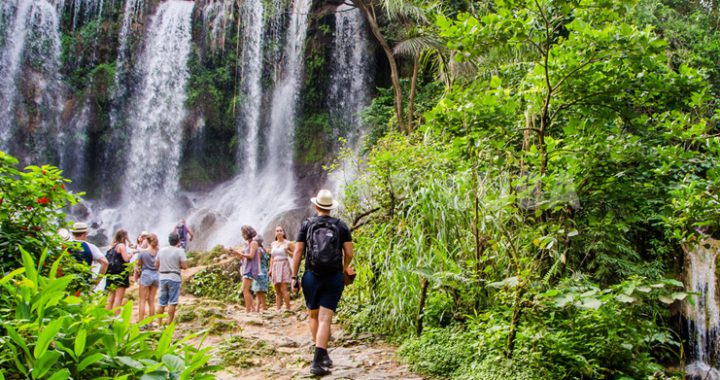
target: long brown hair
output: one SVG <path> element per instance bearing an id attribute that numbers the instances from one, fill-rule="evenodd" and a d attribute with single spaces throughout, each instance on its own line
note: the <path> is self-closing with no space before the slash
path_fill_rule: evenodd
<path id="1" fill-rule="evenodd" d="M 250 240 L 254 238 L 257 234 L 256 230 L 252 227 L 248 225 L 243 225 L 241 228 L 241 232 L 243 237 L 246 241 L 250 242 Z"/>
<path id="2" fill-rule="evenodd" d="M 128 235 L 127 231 L 123 229 L 119 229 L 114 235 L 113 242 L 112 240 L 112 245 L 123 244 L 125 244 L 128 240 Z"/>
<path id="3" fill-rule="evenodd" d="M 158 251 L 159 247 L 159 241 L 157 235 L 153 233 L 152 233 L 148 235 L 147 236 L 146 238 L 148 242 L 150 247 L 155 251 Z"/>

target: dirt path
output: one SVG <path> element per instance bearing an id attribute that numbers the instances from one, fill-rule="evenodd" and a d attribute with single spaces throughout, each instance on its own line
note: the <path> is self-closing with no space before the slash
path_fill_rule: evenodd
<path id="1" fill-rule="evenodd" d="M 182 294 L 176 319 L 178 335 L 205 330 L 209 333 L 202 346 L 213 346 L 212 354 L 215 358 L 210 362 L 226 368 L 217 374 L 218 379 L 291 379 L 314 378 L 307 372 L 312 358 L 313 348 L 307 325 L 307 315 L 300 300 L 293 300 L 294 310 L 278 312 L 273 308 L 263 313 L 246 313 L 240 305 L 191 296 Z M 339 325 L 334 324 L 329 353 L 334 362 L 331 374 L 324 379 L 422 379 L 397 361 L 394 346 L 380 342 L 374 342 L 369 335 L 356 339 L 346 334 Z M 190 268 L 184 275 L 189 277 L 201 268 Z"/>

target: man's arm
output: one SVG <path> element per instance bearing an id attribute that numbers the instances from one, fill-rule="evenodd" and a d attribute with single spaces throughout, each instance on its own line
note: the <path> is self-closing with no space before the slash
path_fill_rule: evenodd
<path id="1" fill-rule="evenodd" d="M 353 243 L 351 242 L 345 242 L 343 245 L 343 254 L 344 258 L 343 263 L 343 270 L 347 269 L 353 259 Z"/>
<path id="2" fill-rule="evenodd" d="M 181 260 L 180 263 L 180 268 L 183 269 L 187 269 L 187 261 Z"/>
<path id="3" fill-rule="evenodd" d="M 303 251 L 304 253 L 305 243 L 303 242 L 297 242 L 295 245 L 295 249 L 293 253 L 293 255 L 292 276 L 293 278 L 297 277 L 299 269 L 300 263 L 302 259 Z"/>
<path id="4" fill-rule="evenodd" d="M 155 263 L 156 270 L 158 270 L 159 272 L 160 266 L 160 258 L 159 254 L 156 258 Z"/>
<path id="5" fill-rule="evenodd" d="M 101 257 L 98 261 L 99 262 L 101 266 L 99 274 L 102 275 L 104 275 L 107 271 L 109 264 L 106 258 L 105 257 Z"/>

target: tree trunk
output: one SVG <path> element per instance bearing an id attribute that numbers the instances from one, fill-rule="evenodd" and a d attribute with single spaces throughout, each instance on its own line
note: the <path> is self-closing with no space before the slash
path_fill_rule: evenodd
<path id="1" fill-rule="evenodd" d="M 353 4 L 361 10 L 365 15 L 374 36 L 382 48 L 388 60 L 391 73 L 391 80 L 394 93 L 397 118 L 398 124 L 400 131 L 407 133 L 404 117 L 403 106 L 403 96 L 400 81 L 398 65 L 392 50 L 386 39 L 382 35 L 372 3 L 366 4 L 365 0 L 352 0 Z"/>
<path id="2" fill-rule="evenodd" d="M 408 101 L 407 129 L 408 133 L 413 131 L 414 109 L 414 104 L 416 92 L 417 78 L 418 78 L 420 63 L 420 53 L 414 57 L 413 68 L 410 91 Z"/>

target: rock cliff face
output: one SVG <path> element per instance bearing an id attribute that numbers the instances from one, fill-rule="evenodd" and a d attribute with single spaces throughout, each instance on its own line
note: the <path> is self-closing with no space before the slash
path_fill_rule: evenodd
<path id="1" fill-rule="evenodd" d="M 355 143 L 362 130 L 358 112 L 369 103 L 375 87 L 376 51 L 363 22 L 341 1 L 283 0 L 199 0 L 195 1 L 121 0 L 7 0 L 0 8 L 0 144 L 26 163 L 49 163 L 61 166 L 77 191 L 84 191 L 89 202 L 80 218 L 94 222 L 107 234 L 116 227 L 167 230 L 180 216 L 195 215 L 191 224 L 219 231 L 234 218 L 247 219 L 231 223 L 255 223 L 260 229 L 279 220 L 295 224 L 306 214 L 306 201 L 322 186 L 330 186 L 324 167 L 333 162 L 342 136 Z M 234 207 L 248 210 L 243 213 L 225 211 Z M 149 202 L 151 210 L 141 211 Z M 219 194 L 223 190 L 237 194 Z"/>

